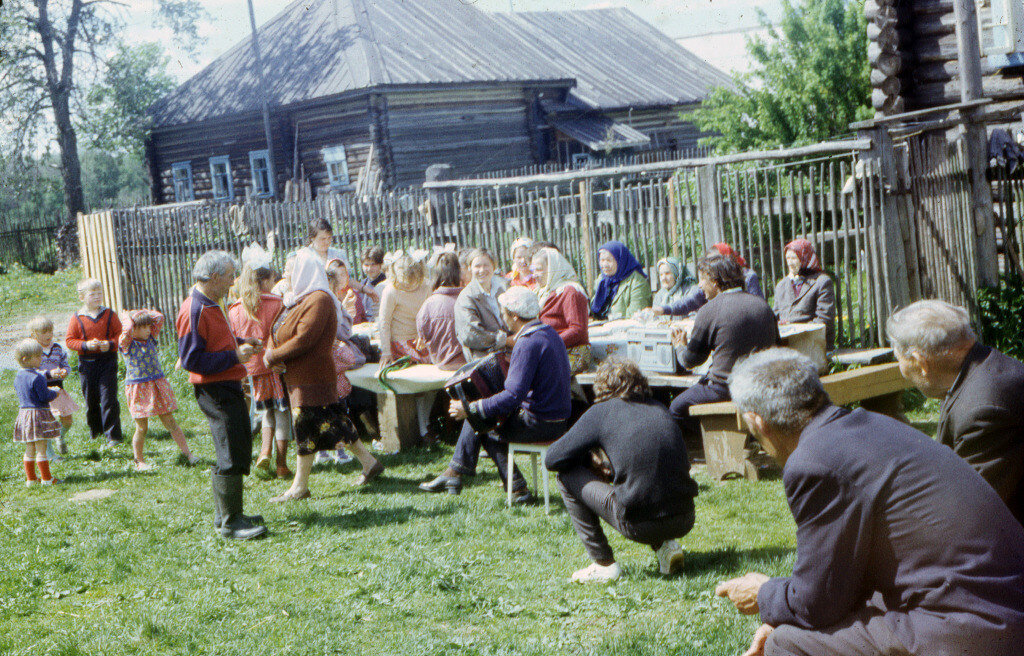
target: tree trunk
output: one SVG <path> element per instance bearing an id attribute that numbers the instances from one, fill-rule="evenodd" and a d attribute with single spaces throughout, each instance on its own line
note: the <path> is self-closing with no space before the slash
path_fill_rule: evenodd
<path id="1" fill-rule="evenodd" d="M 76 133 L 71 121 L 69 103 L 69 92 L 62 90 L 51 90 L 51 98 L 57 133 L 57 139 L 61 154 L 61 172 L 63 181 L 66 215 L 64 223 L 58 233 L 58 244 L 62 266 L 78 258 L 77 221 L 78 214 L 85 211 L 84 195 L 81 177 L 81 170 Z"/>

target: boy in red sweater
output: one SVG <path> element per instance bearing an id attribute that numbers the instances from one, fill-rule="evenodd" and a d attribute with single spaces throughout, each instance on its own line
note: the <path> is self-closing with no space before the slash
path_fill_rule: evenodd
<path id="1" fill-rule="evenodd" d="M 123 443 L 117 385 L 117 343 L 121 330 L 121 324 L 116 312 L 102 305 L 103 292 L 101 283 L 95 279 L 87 279 L 78 283 L 77 290 L 82 306 L 71 318 L 66 335 L 66 346 L 79 354 L 79 370 L 86 407 L 86 415 L 92 438 L 105 433 L 107 440 L 107 449 Z"/>

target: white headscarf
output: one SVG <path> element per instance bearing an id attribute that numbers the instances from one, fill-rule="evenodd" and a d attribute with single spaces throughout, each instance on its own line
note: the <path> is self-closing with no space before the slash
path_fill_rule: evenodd
<path id="1" fill-rule="evenodd" d="M 544 247 L 534 257 L 541 255 L 546 258 L 547 272 L 544 281 L 538 281 L 544 285 L 537 289 L 537 294 L 542 306 L 550 296 L 560 293 L 568 286 L 573 286 L 585 295 L 585 291 L 580 284 L 578 276 L 572 264 L 558 250 L 548 247 Z"/>
<path id="2" fill-rule="evenodd" d="M 306 296 L 316 291 L 323 291 L 330 295 L 336 306 L 340 309 L 340 303 L 331 289 L 326 274 L 325 265 L 318 255 L 309 247 L 298 250 L 291 279 L 291 291 L 286 294 L 284 298 L 285 305 L 290 308 L 296 305 Z"/>

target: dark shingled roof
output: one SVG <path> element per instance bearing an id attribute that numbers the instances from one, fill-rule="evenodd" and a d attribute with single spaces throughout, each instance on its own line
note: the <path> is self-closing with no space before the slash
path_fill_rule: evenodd
<path id="1" fill-rule="evenodd" d="M 275 105 L 290 105 L 374 87 L 509 82 L 578 82 L 577 95 L 588 105 L 601 109 L 696 102 L 702 100 L 713 85 L 728 83 L 728 78 L 625 9 L 490 15 L 461 0 L 297 0 L 258 30 L 267 85 Z M 257 110 L 260 102 L 251 38 L 247 38 L 149 108 L 156 127 L 187 124 Z"/>

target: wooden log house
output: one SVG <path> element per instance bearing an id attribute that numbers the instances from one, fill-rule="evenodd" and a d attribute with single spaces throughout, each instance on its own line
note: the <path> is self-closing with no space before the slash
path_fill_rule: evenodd
<path id="1" fill-rule="evenodd" d="M 883 116 L 928 109 L 956 103 L 961 100 L 954 0 L 866 0 L 865 11 L 868 21 L 869 55 L 873 93 L 872 101 L 877 114 Z M 990 127 L 1019 128 L 1021 124 L 1021 108 L 1024 103 L 1024 3 L 1020 0 L 976 0 L 981 50 L 984 97 L 992 101 L 980 115 Z"/>
<path id="2" fill-rule="evenodd" d="M 261 90 L 250 38 L 241 42 L 150 108 L 153 127 L 145 149 L 156 203 L 281 197 L 287 180 L 307 179 L 314 194 L 354 192 L 365 193 L 420 184 L 430 164 L 449 164 L 453 175 L 463 176 L 554 161 L 569 164 L 589 154 L 627 153 L 647 148 L 692 148 L 700 134 L 684 116 L 716 86 L 730 83 L 728 77 L 625 9 L 501 14 L 488 13 L 459 0 L 298 0 L 258 30 L 270 119 L 273 149 L 269 152 L 263 128 Z"/>

